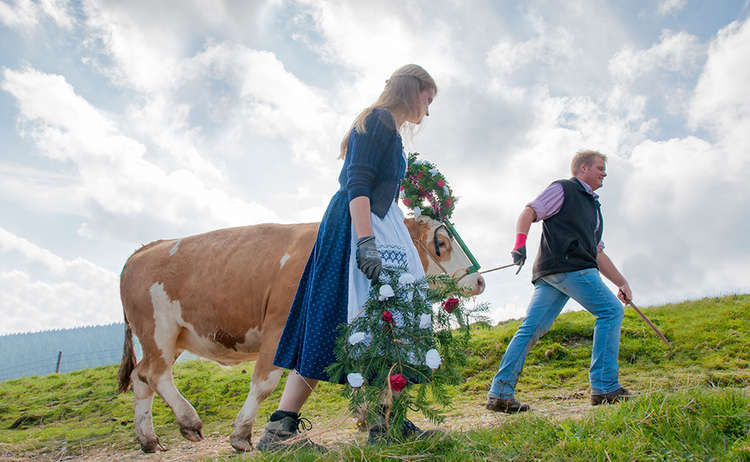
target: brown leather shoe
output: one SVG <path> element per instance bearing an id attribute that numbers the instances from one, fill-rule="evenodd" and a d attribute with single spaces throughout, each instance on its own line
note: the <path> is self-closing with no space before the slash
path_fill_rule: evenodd
<path id="1" fill-rule="evenodd" d="M 489 396 L 487 401 L 486 408 L 493 411 L 506 413 L 510 414 L 524 412 L 528 411 L 531 408 L 526 404 L 521 403 L 513 398 L 507 399 Z"/>
<path id="2" fill-rule="evenodd" d="M 602 404 L 612 404 L 617 403 L 623 401 L 629 400 L 632 396 L 628 390 L 622 387 L 610 393 L 600 394 L 591 394 L 591 404 L 595 406 Z"/>

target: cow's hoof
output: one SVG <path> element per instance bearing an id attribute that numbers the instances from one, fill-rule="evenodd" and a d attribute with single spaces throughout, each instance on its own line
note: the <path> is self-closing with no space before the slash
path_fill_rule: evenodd
<path id="1" fill-rule="evenodd" d="M 168 449 L 159 441 L 158 437 L 153 439 L 149 439 L 145 441 L 139 441 L 141 448 L 144 453 L 154 453 L 158 449 L 161 451 L 165 451 Z"/>
<path id="2" fill-rule="evenodd" d="M 198 424 L 198 426 L 190 428 L 191 427 L 180 427 L 180 431 L 183 437 L 191 441 L 196 442 L 203 440 L 202 424 Z"/>
<path id="3" fill-rule="evenodd" d="M 230 444 L 236 451 L 241 452 L 248 452 L 253 450 L 253 447 L 249 438 L 236 437 L 233 434 L 230 438 Z"/>

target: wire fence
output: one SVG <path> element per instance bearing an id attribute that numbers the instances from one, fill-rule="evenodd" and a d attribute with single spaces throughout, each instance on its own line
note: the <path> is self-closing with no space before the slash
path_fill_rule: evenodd
<path id="1" fill-rule="evenodd" d="M 43 376 L 59 372 L 63 373 L 120 363 L 123 352 L 124 330 L 122 323 L 114 325 L 100 326 L 26 334 L 17 334 L 0 336 L 0 382 L 20 377 Z M 142 351 L 138 339 L 134 336 L 133 344 L 136 357 L 141 359 Z M 185 351 L 177 361 L 196 359 L 195 355 Z"/>
<path id="2" fill-rule="evenodd" d="M 57 372 L 61 373 L 102 366 L 116 364 L 120 362 L 122 353 L 122 348 L 117 349 L 110 349 L 91 351 L 83 351 L 59 354 L 59 351 L 49 355 L 48 357 L 28 361 L 10 366 L 0 367 L 0 381 L 21 377 L 39 375 L 46 375 Z M 58 366 L 58 356 L 60 361 Z"/>
<path id="3" fill-rule="evenodd" d="M 23 334 L 16 334 L 0 336 L 0 381 L 21 377 L 52 374 L 58 372 L 62 373 L 119 363 L 123 354 L 124 325 L 120 323 L 103 326 L 96 326 Z M 134 348 L 139 358 L 141 353 L 140 345 L 134 337 Z"/>

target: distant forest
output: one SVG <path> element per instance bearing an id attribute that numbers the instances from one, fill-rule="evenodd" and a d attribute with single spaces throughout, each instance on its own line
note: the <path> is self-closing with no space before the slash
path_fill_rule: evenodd
<path id="1" fill-rule="evenodd" d="M 0 381 L 21 377 L 56 373 L 60 356 L 59 372 L 67 372 L 106 365 L 116 364 L 121 361 L 124 338 L 124 323 L 114 323 L 107 325 L 55 330 L 32 333 L 12 334 L 0 336 Z M 141 348 L 134 335 L 134 344 L 137 357 L 141 358 Z M 184 353 L 179 360 L 197 358 L 193 355 Z"/>

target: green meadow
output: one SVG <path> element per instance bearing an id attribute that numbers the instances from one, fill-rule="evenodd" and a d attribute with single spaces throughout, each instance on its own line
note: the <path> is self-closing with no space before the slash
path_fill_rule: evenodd
<path id="1" fill-rule="evenodd" d="M 266 455 L 254 454 L 230 456 L 218 460 L 405 460 L 620 461 L 727 460 L 750 461 L 750 295 L 732 295 L 642 309 L 673 343 L 668 349 L 632 309 L 626 308 L 620 351 L 620 375 L 622 384 L 640 395 L 635 399 L 618 405 L 592 408 L 588 405 L 588 368 L 594 317 L 583 311 L 562 314 L 547 334 L 532 348 L 517 388 L 517 398 L 530 403 L 536 411 L 500 419 L 480 409 L 491 379 L 519 321 L 508 321 L 496 326 L 474 324 L 464 384 L 448 388 L 454 400 L 443 424 L 426 424 L 447 430 L 443 438 L 385 446 L 343 442 L 324 455 L 301 452 Z M 133 435 L 132 392 L 116 395 L 116 365 L 64 374 L 16 379 L 0 383 L 0 458 L 76 456 L 96 450 L 131 451 L 137 447 Z M 231 425 L 247 394 L 253 363 L 227 368 L 205 361 L 178 362 L 174 372 L 176 386 L 195 407 L 203 421 L 205 435 L 224 435 L 227 447 Z M 321 384 L 302 412 L 312 421 L 331 420 L 346 413 L 347 405 L 337 385 Z M 158 396 L 154 401 L 154 426 L 162 442 L 168 447 L 182 440 L 170 409 Z M 255 428 L 262 428 L 279 399 L 284 381 L 261 407 Z M 477 427 L 452 431 L 450 423 L 461 418 L 470 408 Z M 564 411 L 551 416 L 543 411 L 553 404 Z M 488 426 L 480 424 L 488 414 L 499 423 Z M 346 419 L 347 424 L 354 428 L 354 419 Z"/>

